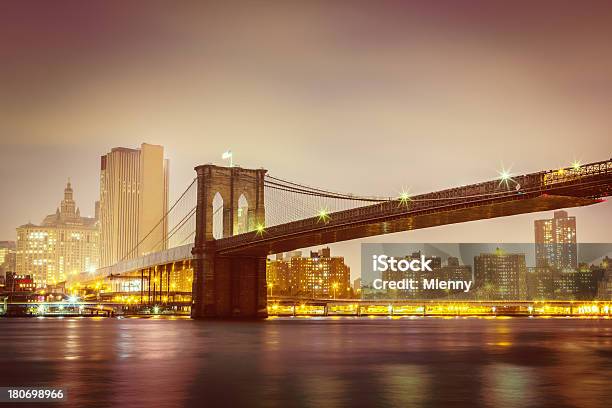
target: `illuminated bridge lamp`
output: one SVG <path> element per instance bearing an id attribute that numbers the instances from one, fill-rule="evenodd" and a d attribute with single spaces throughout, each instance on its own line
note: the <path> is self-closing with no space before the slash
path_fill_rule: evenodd
<path id="1" fill-rule="evenodd" d="M 408 205 L 408 204 L 410 200 L 410 196 L 408 192 L 406 191 L 402 191 L 399 197 L 399 201 L 401 205 Z"/>
<path id="2" fill-rule="evenodd" d="M 504 169 L 500 172 L 499 171 L 499 176 L 501 181 L 508 181 L 511 179 L 511 175 L 509 171 Z"/>
<path id="3" fill-rule="evenodd" d="M 318 213 L 318 220 L 327 223 L 330 218 L 329 214 L 327 210 L 328 209 L 321 209 Z"/>
<path id="4" fill-rule="evenodd" d="M 261 224 L 257 224 L 256 229 L 257 236 L 258 235 L 263 235 L 264 231 L 265 233 L 265 228 L 263 224 L 259 223 Z"/>
<path id="5" fill-rule="evenodd" d="M 502 168 L 502 170 L 498 171 L 499 179 L 500 180 L 498 185 L 500 186 L 504 183 L 506 187 L 509 187 L 509 182 L 513 182 L 517 184 L 518 185 L 512 178 L 512 176 L 510 171 L 511 170 Z"/>
<path id="6" fill-rule="evenodd" d="M 572 168 L 575 170 L 579 170 L 581 166 L 581 165 L 580 161 L 576 160 L 574 160 L 572 164 Z"/>

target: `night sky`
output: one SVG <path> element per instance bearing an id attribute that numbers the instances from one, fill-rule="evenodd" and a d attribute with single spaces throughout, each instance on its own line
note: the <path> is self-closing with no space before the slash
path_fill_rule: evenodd
<path id="1" fill-rule="evenodd" d="M 244 167 L 265 167 L 273 175 L 323 188 L 361 194 L 396 195 L 405 187 L 416 193 L 492 179 L 503 165 L 519 173 L 568 166 L 573 160 L 596 161 L 612 157 L 612 2 L 538 1 L 334 2 L 326 1 L 254 2 L 52 1 L 0 1 L 0 190 L 2 194 L 0 240 L 14 240 L 16 227 L 29 221 L 36 223 L 58 206 L 66 180 L 70 177 L 83 215 L 92 215 L 99 188 L 99 156 L 116 146 L 135 147 L 142 142 L 164 144 L 170 163 L 172 197 L 178 195 L 194 176 L 193 166 L 209 162 L 221 163 L 220 154 L 233 149 L 235 162 Z M 551 216 L 547 213 L 441 227 L 377 238 L 369 241 L 455 242 L 532 242 L 533 219 Z M 612 225 L 612 205 L 608 203 L 568 211 L 578 217 L 578 239 L 582 242 L 609 242 Z M 335 244 L 333 252 L 346 255 L 353 270 L 358 268 L 359 243 Z"/>

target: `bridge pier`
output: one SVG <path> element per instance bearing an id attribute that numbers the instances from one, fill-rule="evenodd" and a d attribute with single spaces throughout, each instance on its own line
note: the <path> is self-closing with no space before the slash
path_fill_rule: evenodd
<path id="1" fill-rule="evenodd" d="M 212 240 L 199 252 L 194 247 L 194 274 L 191 317 L 196 318 L 263 318 L 267 316 L 266 257 L 257 256 L 227 256 L 217 255 Z"/>

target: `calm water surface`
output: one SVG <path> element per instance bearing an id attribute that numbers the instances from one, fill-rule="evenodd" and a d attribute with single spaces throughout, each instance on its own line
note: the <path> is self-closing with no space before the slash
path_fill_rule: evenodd
<path id="1" fill-rule="evenodd" d="M 458 406 L 483 407 L 609 407 L 612 400 L 612 320 L 554 319 L 500 319 L 376 318 L 272 319 L 256 322 L 214 322 L 183 319 L 30 318 L 26 319 L 0 319 L 0 386 L 25 385 L 67 387 L 69 401 L 63 405 L 78 407 L 92 406 L 167 407 L 175 406 L 332 407 L 420 406 L 429 407 Z"/>

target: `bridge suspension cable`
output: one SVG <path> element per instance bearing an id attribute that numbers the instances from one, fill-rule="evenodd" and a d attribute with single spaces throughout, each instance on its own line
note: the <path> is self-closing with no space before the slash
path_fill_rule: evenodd
<path id="1" fill-rule="evenodd" d="M 391 201 L 394 199 L 390 197 L 362 196 L 358 196 L 350 193 L 340 193 L 309 186 L 302 184 L 289 181 L 275 177 L 270 175 L 266 175 L 266 179 L 263 183 L 285 189 L 289 191 L 302 192 L 307 194 L 318 195 L 331 198 L 345 199 L 354 201 L 375 202 L 380 202 Z"/>
<path id="2" fill-rule="evenodd" d="M 267 174 L 264 180 L 266 215 L 265 226 L 272 226 L 317 216 L 324 219 L 334 212 L 385 202 L 394 201 L 389 197 L 360 196 L 353 194 L 336 192 L 282 179 Z"/>
<path id="3" fill-rule="evenodd" d="M 194 178 L 188 186 L 155 225 L 120 259 L 120 262 L 131 258 L 136 252 L 136 256 L 141 255 L 138 253 L 140 247 L 147 245 L 146 241 L 151 239 L 156 231 L 161 231 L 162 235 L 167 241 L 168 233 L 168 225 L 171 221 L 173 224 L 172 230 L 176 229 L 177 225 L 184 219 L 184 216 L 180 216 L 181 221 L 178 223 L 173 223 L 171 219 L 176 219 L 176 213 L 185 213 L 184 208 L 186 203 L 195 203 L 196 187 L 196 182 L 197 178 Z M 160 243 L 155 243 L 150 249 L 156 248 Z M 195 208 L 191 205 L 189 206 L 195 210 Z M 194 222 L 194 232 L 195 230 L 195 220 Z"/>

